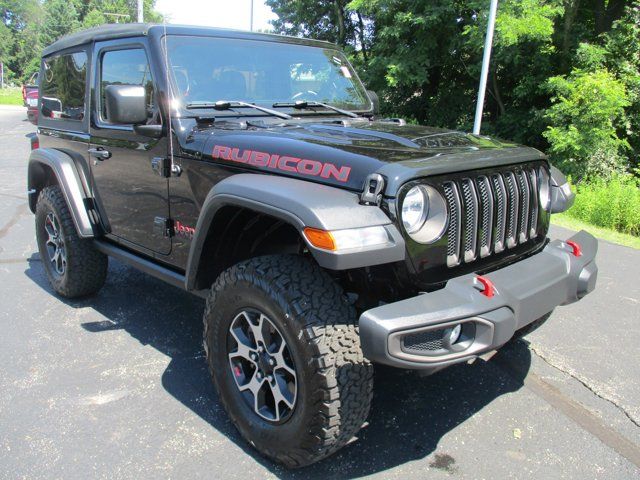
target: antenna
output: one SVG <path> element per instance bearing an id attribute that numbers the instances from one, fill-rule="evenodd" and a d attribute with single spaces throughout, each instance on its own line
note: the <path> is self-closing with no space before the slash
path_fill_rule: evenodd
<path id="1" fill-rule="evenodd" d="M 172 118 L 172 110 L 173 106 L 172 104 L 169 67 L 168 56 L 167 37 L 166 19 L 163 19 L 163 38 L 164 54 L 166 90 L 166 98 L 168 117 L 167 123 L 168 127 L 167 131 L 169 142 L 169 154 L 171 169 L 173 169 L 174 160 L 173 143 Z"/>

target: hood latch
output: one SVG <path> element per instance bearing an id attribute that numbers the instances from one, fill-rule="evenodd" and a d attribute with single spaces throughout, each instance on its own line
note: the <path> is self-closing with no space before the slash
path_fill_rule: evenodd
<path id="1" fill-rule="evenodd" d="M 360 197 L 360 204 L 369 205 L 380 205 L 382 200 L 382 193 L 385 184 L 384 179 L 380 174 L 374 173 L 367 176 L 364 182 L 363 191 Z"/>

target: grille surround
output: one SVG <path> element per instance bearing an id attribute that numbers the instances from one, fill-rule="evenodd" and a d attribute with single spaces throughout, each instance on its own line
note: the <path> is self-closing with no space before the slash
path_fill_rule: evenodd
<path id="1" fill-rule="evenodd" d="M 501 259 L 511 251 L 525 252 L 544 240 L 548 226 L 549 213 L 540 206 L 538 193 L 541 171 L 549 172 L 545 161 L 533 161 L 526 163 L 497 168 L 457 173 L 430 178 L 420 182 L 434 186 L 442 195 L 446 203 L 448 223 L 438 246 L 431 252 L 417 253 L 417 261 L 428 259 L 432 267 L 439 263 L 436 259 L 441 255 L 440 264 L 447 269 L 469 264 L 482 260 L 485 266 L 493 256 L 501 254 Z"/>

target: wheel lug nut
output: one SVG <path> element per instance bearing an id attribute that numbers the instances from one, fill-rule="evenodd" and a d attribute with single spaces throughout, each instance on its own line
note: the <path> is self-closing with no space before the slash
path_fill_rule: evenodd
<path id="1" fill-rule="evenodd" d="M 262 374 L 259 370 L 256 375 L 257 378 L 260 379 L 262 378 Z"/>
<path id="2" fill-rule="evenodd" d="M 273 376 L 271 375 L 270 374 L 267 378 L 268 381 L 271 382 L 273 381 Z"/>
<path id="3" fill-rule="evenodd" d="M 268 362 L 270 366 L 274 366 L 276 362 L 275 361 L 272 357 L 270 357 Z"/>

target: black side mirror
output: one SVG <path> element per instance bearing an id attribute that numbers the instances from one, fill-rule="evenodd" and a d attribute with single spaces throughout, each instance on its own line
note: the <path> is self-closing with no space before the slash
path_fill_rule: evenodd
<path id="1" fill-rule="evenodd" d="M 116 124 L 144 124 L 147 120 L 146 92 L 143 86 L 121 85 L 108 85 L 105 89 L 105 97 L 106 115 L 109 122 Z"/>
<path id="2" fill-rule="evenodd" d="M 379 111 L 379 98 L 376 92 L 371 90 L 367 90 L 367 93 L 373 105 L 373 113 L 378 115 Z"/>

